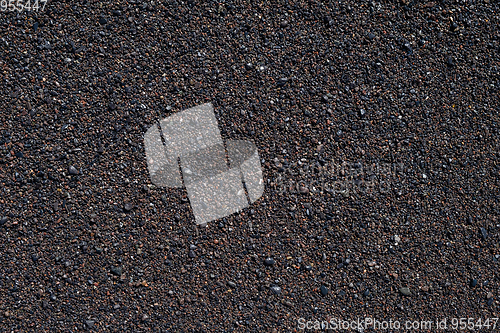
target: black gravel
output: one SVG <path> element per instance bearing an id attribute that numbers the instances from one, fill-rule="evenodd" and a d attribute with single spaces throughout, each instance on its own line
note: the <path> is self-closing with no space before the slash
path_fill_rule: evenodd
<path id="1" fill-rule="evenodd" d="M 0 191 L 0 331 L 26 332 L 79 331 L 146 332 L 289 332 L 298 329 L 298 319 L 361 318 L 432 320 L 457 317 L 498 318 L 500 207 L 499 1 L 333 1 L 223 2 L 165 0 L 157 3 L 134 0 L 105 2 L 49 2 L 43 12 L 0 12 Z M 256 144 L 262 162 L 265 194 L 248 209 L 197 228 L 185 189 L 156 188 L 149 180 L 143 142 L 144 132 L 158 119 L 206 102 L 213 103 L 223 139 L 250 140 Z"/>

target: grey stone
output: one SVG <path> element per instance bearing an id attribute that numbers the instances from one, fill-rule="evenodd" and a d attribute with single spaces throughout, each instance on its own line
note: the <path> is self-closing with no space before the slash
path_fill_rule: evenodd
<path id="1" fill-rule="evenodd" d="M 79 171 L 73 166 L 69 166 L 69 173 L 72 175 L 78 175 L 79 173 Z"/>
<path id="2" fill-rule="evenodd" d="M 411 295 L 411 293 L 410 289 L 406 287 L 403 287 L 399 289 L 399 291 L 402 295 L 409 296 Z"/>
<path id="3" fill-rule="evenodd" d="M 278 286 L 272 286 L 270 289 L 273 294 L 277 295 L 281 294 L 281 288 Z"/>
<path id="4" fill-rule="evenodd" d="M 116 276 L 121 276 L 122 274 L 122 267 L 118 267 L 112 266 L 111 269 L 111 273 Z"/>

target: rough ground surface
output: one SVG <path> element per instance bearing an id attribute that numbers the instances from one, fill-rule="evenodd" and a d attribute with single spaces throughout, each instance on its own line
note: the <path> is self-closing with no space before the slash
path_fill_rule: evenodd
<path id="1" fill-rule="evenodd" d="M 499 317 L 498 289 L 500 161 L 499 138 L 499 5 L 497 1 L 310 1 L 276 2 L 132 1 L 96 1 L 50 2 L 43 13 L 0 13 L 0 193 L 0 331 L 221 332 L 290 332 L 298 329 L 298 318 L 325 320 L 329 317 L 428 320 L 447 317 Z M 205 102 L 213 102 L 223 138 L 252 140 L 259 148 L 266 184 L 265 194 L 251 208 L 196 229 L 185 190 L 154 188 L 149 179 L 142 140 L 145 130 L 157 119 Z M 369 165 L 380 167 L 372 173 L 371 192 L 365 190 Z M 347 166 L 358 174 L 354 184 Z M 336 179 L 346 189 L 331 188 Z"/>

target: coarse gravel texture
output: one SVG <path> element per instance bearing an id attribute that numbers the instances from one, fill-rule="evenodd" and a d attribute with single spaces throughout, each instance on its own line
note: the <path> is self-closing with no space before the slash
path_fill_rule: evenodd
<path id="1" fill-rule="evenodd" d="M 367 316 L 387 320 L 432 320 L 457 317 L 486 318 L 499 317 L 499 195 L 500 191 L 499 94 L 499 1 L 238 1 L 129 1 L 51 1 L 43 12 L 0 12 L 0 237 L 0 332 L 151 332 L 298 332 L 298 319 L 363 318 Z M 208 224 L 206 228 L 196 227 L 185 189 L 154 188 L 148 176 L 142 135 L 156 120 L 206 102 L 212 102 L 223 140 L 252 140 L 259 150 L 265 182 L 265 194 L 249 208 Z M 362 188 L 367 182 L 362 174 L 371 164 L 380 167 L 371 181 L 372 192 Z M 320 184 L 346 184 L 342 191 Z M 353 180 L 341 163 L 358 172 Z"/>

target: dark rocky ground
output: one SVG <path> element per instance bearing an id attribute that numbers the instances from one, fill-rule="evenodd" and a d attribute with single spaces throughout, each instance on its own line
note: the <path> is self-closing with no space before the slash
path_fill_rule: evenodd
<path id="1" fill-rule="evenodd" d="M 82 331 L 141 332 L 290 332 L 298 329 L 298 318 L 325 320 L 330 317 L 414 320 L 460 317 L 483 318 L 499 317 L 499 158 L 499 5 L 497 1 L 321 1 L 273 2 L 135 1 L 106 3 L 97 1 L 51 2 L 43 13 L 0 13 L 0 144 L 0 217 L 0 327 L 2 332 Z M 263 197 L 246 210 L 197 229 L 185 190 L 155 188 L 149 180 L 142 141 L 145 130 L 159 118 L 205 102 L 213 102 L 223 139 L 251 139 L 259 149 L 266 185 Z M 333 172 L 344 162 L 358 173 L 373 164 L 384 168 L 374 172 L 374 191 L 363 191 L 368 172 L 353 187 L 348 173 Z M 331 190 L 335 179 L 348 186 L 347 190 Z M 396 171 L 386 169 L 389 164 L 398 166 Z"/>

